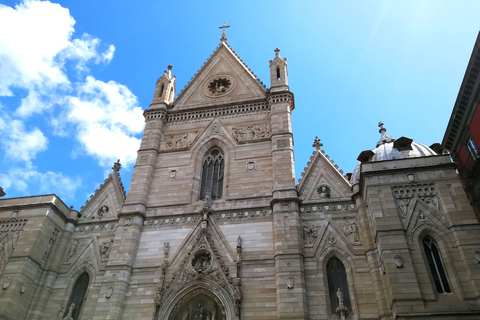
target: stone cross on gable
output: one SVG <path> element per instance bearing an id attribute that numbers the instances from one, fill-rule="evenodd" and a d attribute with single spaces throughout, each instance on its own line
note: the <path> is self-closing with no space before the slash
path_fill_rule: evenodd
<path id="1" fill-rule="evenodd" d="M 317 151 L 319 151 L 321 146 L 323 146 L 323 143 L 321 143 L 319 138 L 317 137 L 319 136 L 316 136 L 313 144 L 312 147 L 315 147 Z"/>
<path id="2" fill-rule="evenodd" d="M 226 36 L 225 29 L 230 27 L 228 24 L 228 27 L 224 21 L 224 25 L 218 28 L 221 29 L 223 28 L 222 38 L 220 39 L 222 42 L 227 40 Z"/>
<path id="3" fill-rule="evenodd" d="M 279 54 L 280 51 L 277 47 L 274 51 L 276 55 L 280 55 Z"/>
<path id="4" fill-rule="evenodd" d="M 114 172 L 118 172 L 119 171 L 121 167 L 120 161 L 118 158 L 117 162 L 115 162 L 112 168 Z"/>

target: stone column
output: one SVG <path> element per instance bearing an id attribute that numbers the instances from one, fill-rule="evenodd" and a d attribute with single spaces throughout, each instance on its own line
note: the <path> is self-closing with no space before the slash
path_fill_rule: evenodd
<path id="1" fill-rule="evenodd" d="M 100 291 L 100 296 L 96 307 L 94 319 L 120 319 L 123 312 L 124 304 L 133 266 L 136 256 L 148 203 L 147 203 L 161 139 L 164 121 L 167 113 L 165 108 L 153 108 L 144 112 L 146 125 L 126 200 L 124 205 L 119 215 L 119 226 L 116 231 L 105 273 L 105 280 Z"/>
<path id="2" fill-rule="evenodd" d="M 359 185 L 357 184 L 352 187 L 354 192 L 353 199 L 354 199 L 358 214 L 359 227 L 362 231 L 361 240 L 365 247 L 366 252 L 366 256 L 370 271 L 370 275 L 372 280 L 372 284 L 374 288 L 375 298 L 377 306 L 379 319 L 383 319 L 391 317 L 392 315 L 387 305 L 383 270 L 383 266 L 380 266 L 379 260 L 379 256 L 372 233 L 371 227 L 368 219 L 366 207 L 364 200 L 359 191 Z"/>
<path id="3" fill-rule="evenodd" d="M 415 271 L 405 232 L 395 205 L 386 205 L 389 204 L 395 204 L 395 200 L 391 191 L 390 186 L 369 186 L 369 182 L 365 178 L 364 190 L 360 191 L 367 196 L 365 197 L 368 209 L 367 214 L 371 224 L 372 235 L 380 257 L 381 265 L 385 273 L 383 277 L 386 291 L 387 304 L 394 315 L 415 312 L 422 312 L 425 310 L 424 301 L 419 285 L 419 280 Z M 402 267 L 400 268 L 395 265 L 395 254 L 399 253 L 404 262 Z"/>
<path id="4" fill-rule="evenodd" d="M 272 205 L 273 209 L 273 224 L 277 297 L 277 319 L 308 319 L 306 297 L 306 290 L 304 272 L 303 250 L 301 234 L 301 225 L 297 194 L 295 184 L 293 146 L 293 137 L 291 131 L 290 113 L 293 108 L 293 94 L 288 91 L 272 94 L 269 98 L 272 116 L 271 122 L 272 128 L 273 191 Z"/>

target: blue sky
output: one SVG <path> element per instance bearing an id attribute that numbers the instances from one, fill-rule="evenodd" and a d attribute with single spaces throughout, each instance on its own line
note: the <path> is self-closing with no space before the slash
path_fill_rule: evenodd
<path id="1" fill-rule="evenodd" d="M 178 93 L 217 47 L 221 34 L 219 27 L 225 22 L 232 27 L 227 29 L 228 43 L 261 80 L 269 87 L 268 61 L 274 58 L 274 48 L 279 47 L 281 56 L 288 59 L 289 83 L 296 105 L 292 118 L 295 143 L 296 179 L 300 176 L 313 150 L 311 146 L 316 135 L 320 138 L 328 155 L 346 172 L 353 172 L 360 151 L 374 148 L 379 136 L 377 122 L 383 121 L 391 137 L 406 136 L 426 145 L 441 142 L 480 26 L 480 1 L 249 1 L 229 2 L 207 1 L 85 1 L 28 2 L 0 1 L 0 173 L 0 183 L 9 197 L 56 193 L 69 205 L 79 209 L 111 171 L 112 163 L 119 157 L 123 165 L 121 176 L 127 190 L 144 122 L 142 114 L 151 101 L 156 81 L 171 63 Z"/>

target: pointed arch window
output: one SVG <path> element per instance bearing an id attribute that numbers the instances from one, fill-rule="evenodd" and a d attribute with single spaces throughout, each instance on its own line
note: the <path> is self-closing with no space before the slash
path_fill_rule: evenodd
<path id="1" fill-rule="evenodd" d="M 213 148 L 204 156 L 202 170 L 202 174 L 200 188 L 200 199 L 204 199 L 207 191 L 211 193 L 210 194 L 212 199 L 217 199 L 222 197 L 224 169 L 224 155 L 222 151 L 218 148 Z"/>
<path id="2" fill-rule="evenodd" d="M 87 272 L 83 272 L 79 277 L 75 283 L 71 294 L 67 304 L 65 310 L 64 314 L 62 318 L 66 317 L 69 312 L 70 307 L 74 304 L 73 311 L 70 316 L 75 320 L 79 319 L 81 309 L 85 298 L 89 283 L 89 276 Z"/>
<path id="3" fill-rule="evenodd" d="M 162 84 L 160 92 L 159 97 L 162 97 L 164 90 L 164 84 Z"/>
<path id="4" fill-rule="evenodd" d="M 342 262 L 336 257 L 332 257 L 327 264 L 327 277 L 329 294 L 331 310 L 332 313 L 336 313 L 336 310 L 339 306 L 337 295 L 338 288 L 342 292 L 343 296 L 343 302 L 345 307 L 351 311 L 351 304 L 345 268 Z"/>
<path id="5" fill-rule="evenodd" d="M 437 246 L 433 240 L 433 239 L 429 237 L 425 237 L 423 241 L 423 245 L 426 257 L 435 286 L 438 293 L 451 293 L 451 290 L 445 269 L 443 265 L 440 253 Z"/>

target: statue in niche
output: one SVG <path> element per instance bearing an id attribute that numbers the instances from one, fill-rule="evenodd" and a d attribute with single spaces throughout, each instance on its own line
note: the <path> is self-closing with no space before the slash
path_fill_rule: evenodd
<path id="1" fill-rule="evenodd" d="M 204 314 L 203 316 L 204 309 L 203 305 L 200 303 L 199 303 L 196 310 L 194 320 L 204 320 Z"/>
<path id="2" fill-rule="evenodd" d="M 190 313 L 189 312 L 189 308 L 186 308 L 182 314 L 182 315 L 181 319 L 184 320 L 188 320 L 189 318 Z"/>
<path id="3" fill-rule="evenodd" d="M 339 306 L 343 306 L 344 304 L 344 298 L 343 294 L 340 289 L 339 287 L 336 294 L 337 296 Z"/>
<path id="4" fill-rule="evenodd" d="M 75 305 L 73 302 L 70 306 L 67 314 L 62 320 L 74 320 L 72 314 L 73 316 L 73 312 Z"/>
<path id="5" fill-rule="evenodd" d="M 15 231 L 13 234 L 13 240 L 12 245 L 14 249 L 15 247 L 16 242 L 17 244 L 18 238 L 19 236 L 20 238 L 20 231 Z"/>

